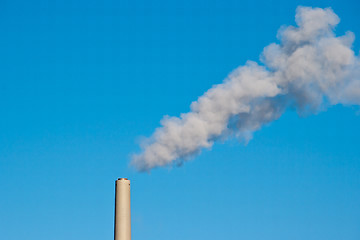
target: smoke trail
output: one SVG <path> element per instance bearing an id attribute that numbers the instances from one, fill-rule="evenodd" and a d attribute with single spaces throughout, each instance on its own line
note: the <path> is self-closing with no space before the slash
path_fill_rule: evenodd
<path id="1" fill-rule="evenodd" d="M 161 126 L 154 133 L 142 146 L 143 150 L 140 154 L 133 155 L 131 163 L 139 170 L 146 171 L 159 166 L 169 165 L 174 162 L 181 163 L 195 154 L 199 153 L 202 148 L 210 148 L 217 139 L 232 136 L 236 136 L 246 141 L 250 140 L 254 131 L 260 129 L 263 125 L 279 118 L 287 107 L 295 107 L 299 113 L 307 112 L 313 113 L 335 104 L 360 105 L 360 64 L 359 57 L 355 55 L 351 48 L 354 38 L 353 33 L 347 32 L 344 36 L 336 37 L 333 30 L 340 20 L 338 16 L 330 9 L 303 7 L 297 7 L 295 19 L 297 27 L 280 28 L 278 35 L 281 44 L 271 44 L 265 48 L 261 56 L 262 66 L 250 61 L 233 71 L 222 84 L 215 85 L 196 101 L 191 104 L 191 111 L 178 117 L 164 117 L 161 122 Z"/>

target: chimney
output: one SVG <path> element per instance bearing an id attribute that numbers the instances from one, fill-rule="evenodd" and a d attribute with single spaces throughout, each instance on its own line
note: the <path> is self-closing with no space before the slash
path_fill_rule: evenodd
<path id="1" fill-rule="evenodd" d="M 131 224 L 130 201 L 130 181 L 126 178 L 119 178 L 115 183 L 115 211 L 114 234 L 114 240 L 131 240 Z"/>

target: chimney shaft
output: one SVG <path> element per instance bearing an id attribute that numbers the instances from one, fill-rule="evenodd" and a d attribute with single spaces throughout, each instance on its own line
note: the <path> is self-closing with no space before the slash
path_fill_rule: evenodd
<path id="1" fill-rule="evenodd" d="M 131 225 L 130 202 L 130 181 L 126 178 L 119 178 L 115 183 L 115 212 L 114 235 L 114 240 L 131 240 Z"/>

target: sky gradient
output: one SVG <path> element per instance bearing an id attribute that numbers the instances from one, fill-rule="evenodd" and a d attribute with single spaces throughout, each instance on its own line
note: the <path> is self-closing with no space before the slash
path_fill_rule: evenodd
<path id="1" fill-rule="evenodd" d="M 355 0 L 329 1 L 185 1 L 178 2 L 156 1 L 14 1 L 0 2 L 0 172 L 0 239 L 10 240 L 113 239 L 114 182 L 117 177 L 128 177 L 132 182 L 132 240 L 175 240 L 179 239 L 246 240 L 358 240 L 360 236 L 360 149 L 359 145 L 360 117 L 358 108 L 337 106 L 315 115 L 300 117 L 290 109 L 279 119 L 257 132 L 247 146 L 233 140 L 215 144 L 211 151 L 207 150 L 181 167 L 156 169 L 150 173 L 138 173 L 129 166 L 130 154 L 139 151 L 138 144 L 142 136 L 150 136 L 164 115 L 176 116 L 189 110 L 189 104 L 214 84 L 221 83 L 228 73 L 248 60 L 256 61 L 265 46 L 276 41 L 277 30 L 283 25 L 294 25 L 295 8 L 299 5 L 318 7 L 331 7 L 341 20 L 335 31 L 341 36 L 348 30 L 360 37 L 360 4 Z M 358 55 L 360 42 L 355 38 L 354 49 Z"/>

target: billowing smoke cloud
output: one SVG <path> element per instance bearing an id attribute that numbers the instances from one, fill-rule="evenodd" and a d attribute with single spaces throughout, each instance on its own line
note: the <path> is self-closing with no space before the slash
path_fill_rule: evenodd
<path id="1" fill-rule="evenodd" d="M 336 104 L 355 105 L 360 105 L 360 61 L 351 48 L 354 38 L 354 33 L 348 32 L 343 36 L 335 37 L 334 28 L 339 22 L 339 17 L 330 9 L 298 7 L 296 13 L 296 20 L 297 28 L 292 26 L 280 29 L 278 35 L 281 44 L 271 44 L 265 48 L 261 56 L 262 65 L 250 61 L 236 69 L 226 78 L 222 84 L 215 85 L 196 101 L 191 104 L 191 111 L 178 117 L 164 117 L 161 122 L 161 127 L 157 129 L 152 136 L 143 143 L 142 152 L 132 156 L 132 163 L 138 170 L 147 171 L 155 167 L 163 166 L 188 160 L 192 156 L 200 152 L 202 148 L 210 148 L 217 139 L 235 136 L 245 141 L 249 141 L 254 131 L 260 129 L 263 125 L 279 118 L 288 107 L 294 108 L 300 113 L 313 113 L 324 109 L 328 106 Z"/>

